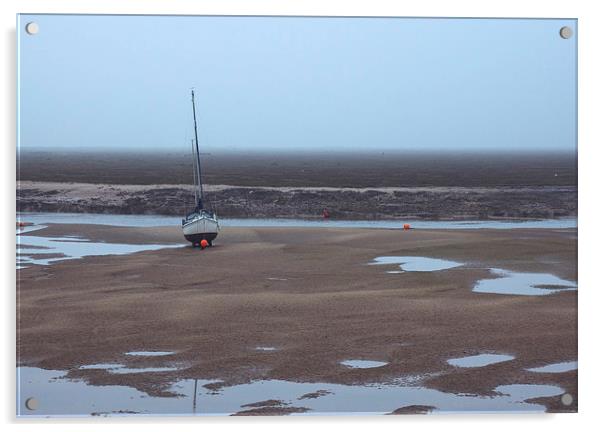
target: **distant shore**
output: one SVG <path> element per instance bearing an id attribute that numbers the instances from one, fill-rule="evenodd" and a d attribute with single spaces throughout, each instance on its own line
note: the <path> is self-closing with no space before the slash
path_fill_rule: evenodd
<path id="1" fill-rule="evenodd" d="M 577 216 L 577 188 L 573 186 L 542 186 L 450 187 L 439 186 L 419 187 L 365 187 L 361 188 L 339 187 L 265 187 L 226 185 L 206 185 L 205 190 L 207 204 L 215 207 L 222 217 L 285 218 L 321 218 L 323 209 L 328 209 L 331 218 L 355 220 L 386 219 L 413 219 L 434 220 L 443 219 L 472 220 L 505 219 L 551 219 Z M 108 184 L 20 181 L 17 185 L 17 211 L 28 212 L 182 215 L 193 208 L 192 189 L 189 185 L 156 184 L 152 185 Z"/>
<path id="2" fill-rule="evenodd" d="M 494 153 L 472 152 L 388 152 L 355 150 L 351 152 L 325 152 L 291 153 L 287 152 L 213 153 L 202 155 L 203 183 L 213 185 L 233 185 L 259 187 L 293 187 L 297 188 L 316 187 L 351 188 L 416 187 L 474 187 L 577 186 L 577 164 L 576 153 L 533 152 L 506 152 Z M 123 184 L 150 185 L 158 184 L 179 185 L 192 183 L 192 160 L 189 153 L 163 152 L 68 151 L 56 149 L 37 151 L 19 149 L 17 156 L 17 179 L 40 182 L 65 182 L 118 185 Z"/>

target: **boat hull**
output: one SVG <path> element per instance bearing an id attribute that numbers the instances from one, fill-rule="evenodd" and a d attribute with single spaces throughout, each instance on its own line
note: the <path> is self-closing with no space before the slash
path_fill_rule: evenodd
<path id="1" fill-rule="evenodd" d="M 217 237 L 217 233 L 199 233 L 195 234 L 184 234 L 185 239 L 193 244 L 198 243 L 203 240 L 207 240 L 210 244 Z"/>
<path id="2" fill-rule="evenodd" d="M 208 241 L 210 243 L 217 237 L 219 230 L 219 225 L 216 219 L 203 217 L 200 217 L 183 224 L 182 228 L 184 236 L 187 240 L 194 244 L 204 240 Z"/>

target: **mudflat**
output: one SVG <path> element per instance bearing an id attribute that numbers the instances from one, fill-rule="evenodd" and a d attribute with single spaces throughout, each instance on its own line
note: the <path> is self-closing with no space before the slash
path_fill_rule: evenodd
<path id="1" fill-rule="evenodd" d="M 395 219 L 456 220 L 518 219 L 543 219 L 567 217 L 575 217 L 577 213 L 577 190 L 575 186 L 433 187 L 336 188 L 332 187 L 263 187 L 220 185 L 208 185 L 204 188 L 206 202 L 218 209 L 221 216 L 239 218 L 320 218 L 325 207 L 334 218 L 356 220 Z M 20 181 L 17 190 L 17 208 L 19 212 L 39 212 L 182 215 L 194 208 L 194 197 L 191 186 L 162 184 L 146 185 L 38 182 Z"/>
<path id="2" fill-rule="evenodd" d="M 202 154 L 203 181 L 207 185 L 232 185 L 262 187 L 323 187 L 346 188 L 419 187 L 439 186 L 444 187 L 559 186 L 577 186 L 577 167 L 576 152 L 461 152 L 381 151 L 367 150 L 363 152 L 357 148 L 352 151 L 323 152 L 223 152 Z M 18 150 L 17 178 L 21 181 L 106 184 L 133 184 L 142 185 L 165 184 L 178 185 L 192 183 L 192 158 L 188 152 L 159 151 L 153 152 L 102 150 Z"/>
<path id="3" fill-rule="evenodd" d="M 575 411 L 577 407 L 577 372 L 537 373 L 526 369 L 577 358 L 577 291 L 564 291 L 542 296 L 489 294 L 472 292 L 476 281 L 498 277 L 489 271 L 490 267 L 518 272 L 542 272 L 576 282 L 577 233 L 575 229 L 447 230 L 409 230 L 310 228 L 225 228 L 213 247 L 202 251 L 184 243 L 179 227 L 143 228 L 56 224 L 27 235 L 54 236 L 78 235 L 99 242 L 179 244 L 183 246 L 120 256 L 95 256 L 18 270 L 18 363 L 22 365 L 69 371 L 68 377 L 85 379 L 93 385 L 127 385 L 152 394 L 161 394 L 176 380 L 188 378 L 220 379 L 217 388 L 264 378 L 306 382 L 359 383 L 388 382 L 403 376 L 419 376 L 421 386 L 457 393 L 491 394 L 496 386 L 507 384 L 556 384 L 575 397 L 572 406 L 564 407 L 557 396 L 538 400 L 550 411 Z M 111 374 L 99 369 L 77 369 L 81 366 L 100 363 L 132 363 L 129 351 L 174 351 L 164 360 L 184 367 L 154 374 Z M 399 265 L 370 265 L 377 256 L 417 256 L 453 260 L 463 265 L 445 270 L 395 273 Z M 484 353 L 499 353 L 513 355 L 515 359 L 481 367 L 462 368 L 449 365 L 446 360 Z M 388 362 L 385 366 L 370 369 L 348 368 L 339 363 L 352 358 Z M 144 359 L 136 358 L 136 365 L 144 365 Z"/>
<path id="4" fill-rule="evenodd" d="M 568 153 L 459 152 L 354 152 L 343 152 L 267 152 L 202 154 L 202 164 L 206 203 L 216 208 L 221 217 L 286 218 L 320 218 L 325 207 L 333 218 L 370 220 L 377 219 L 480 219 L 529 218 L 544 219 L 577 216 L 577 172 L 575 155 Z M 18 155 L 18 181 L 16 206 L 19 212 L 52 212 L 184 215 L 195 206 L 192 191 L 192 159 L 188 153 L 171 152 L 95 151 L 20 151 Z"/>

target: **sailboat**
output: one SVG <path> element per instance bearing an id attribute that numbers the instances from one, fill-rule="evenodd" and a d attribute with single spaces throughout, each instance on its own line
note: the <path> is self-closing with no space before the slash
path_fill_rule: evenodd
<path id="1" fill-rule="evenodd" d="M 188 214 L 182 220 L 182 228 L 185 238 L 193 244 L 193 246 L 200 245 L 203 240 L 207 241 L 209 246 L 212 246 L 213 240 L 217 237 L 219 230 L 219 224 L 217 216 L 215 212 L 205 208 L 205 202 L 203 190 L 201 171 L 201 165 L 198 138 L 194 90 L 191 90 L 194 127 L 194 139 L 192 143 L 193 169 L 193 179 L 195 202 L 195 206 L 194 211 Z"/>

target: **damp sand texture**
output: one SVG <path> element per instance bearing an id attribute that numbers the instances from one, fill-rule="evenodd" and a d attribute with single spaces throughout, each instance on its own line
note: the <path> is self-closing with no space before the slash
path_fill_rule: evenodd
<path id="1" fill-rule="evenodd" d="M 94 386 L 126 386 L 158 397 L 178 381 L 196 379 L 219 381 L 217 389 L 263 380 L 363 385 L 386 383 L 408 376 L 417 377 L 424 388 L 456 394 L 492 395 L 499 386 L 536 384 L 558 387 L 574 396 L 570 406 L 563 405 L 557 392 L 533 401 L 552 411 L 577 411 L 577 370 L 541 374 L 527 369 L 577 358 L 577 290 L 563 290 L 543 296 L 511 295 L 472 292 L 475 282 L 491 278 L 490 267 L 516 272 L 549 273 L 564 280 L 576 282 L 576 229 L 448 230 L 381 230 L 342 228 L 233 228 L 224 229 L 214 247 L 202 251 L 188 247 L 172 247 L 124 255 L 90 256 L 17 270 L 19 315 L 17 344 L 18 365 L 63 371 Z M 26 234 L 58 238 L 77 236 L 93 241 L 126 244 L 183 244 L 179 227 L 147 228 L 49 224 L 46 229 Z M 424 256 L 462 263 L 461 267 L 429 272 L 412 271 L 391 275 L 380 265 L 369 265 L 378 256 Z M 508 353 L 514 360 L 470 368 L 453 367 L 447 360 L 483 353 Z M 155 373 L 113 373 L 105 369 L 79 369 L 84 365 L 123 364 L 137 368 L 167 366 L 171 363 L 184 366 Z M 373 359 L 387 363 L 380 368 L 351 368 L 340 363 L 349 359 Z M 138 351 L 174 352 L 159 363 L 162 358 L 126 355 Z M 267 352 L 256 347 L 278 347 Z"/>

